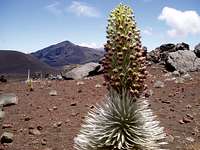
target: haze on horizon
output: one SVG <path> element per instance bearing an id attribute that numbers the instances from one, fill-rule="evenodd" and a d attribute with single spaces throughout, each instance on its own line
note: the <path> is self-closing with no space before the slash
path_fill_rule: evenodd
<path id="1" fill-rule="evenodd" d="M 194 0 L 186 1 L 180 0 L 122 0 L 109 0 L 109 2 L 106 0 L 92 0 L 94 1 L 86 0 L 42 0 L 44 1 L 38 0 L 2 0 L 0 7 L 0 19 L 2 22 L 0 30 L 0 49 L 3 50 L 7 49 L 12 50 L 16 50 L 27 53 L 33 52 L 53 44 L 68 40 L 78 45 L 98 48 L 102 47 L 106 40 L 106 30 L 108 14 L 114 8 L 121 2 L 130 6 L 133 8 L 137 23 L 141 31 L 142 41 L 143 45 L 148 47 L 150 50 L 164 43 L 169 43 L 186 42 L 192 47 L 200 42 L 200 8 L 199 10 L 200 0 Z"/>

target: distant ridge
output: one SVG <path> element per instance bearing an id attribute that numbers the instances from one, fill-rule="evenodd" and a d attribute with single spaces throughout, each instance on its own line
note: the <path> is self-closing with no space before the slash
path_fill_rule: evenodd
<path id="1" fill-rule="evenodd" d="M 83 64 L 89 62 L 97 62 L 103 57 L 104 53 L 104 51 L 96 49 L 85 47 L 84 47 L 77 45 L 74 44 L 69 41 L 63 41 L 63 42 L 56 44 L 35 52 L 31 54 L 43 62 L 44 62 L 51 66 L 56 67 L 60 67 L 71 64 Z"/>
<path id="2" fill-rule="evenodd" d="M 53 72 L 54 70 L 53 68 L 42 62 L 36 58 L 29 54 L 25 54 L 21 52 L 10 50 L 0 50 L 0 73 L 3 74 L 10 73 L 15 74 L 27 74 L 27 70 L 30 69 L 32 73 L 33 72 L 40 72 L 38 71 L 47 72 Z"/>

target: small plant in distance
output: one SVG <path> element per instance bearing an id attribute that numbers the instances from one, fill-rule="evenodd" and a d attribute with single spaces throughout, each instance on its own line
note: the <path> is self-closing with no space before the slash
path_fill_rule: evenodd
<path id="1" fill-rule="evenodd" d="M 33 87 L 33 83 L 31 78 L 30 77 L 30 70 L 28 70 L 27 80 L 26 81 L 28 88 L 29 91 L 33 91 L 34 90 Z"/>
<path id="2" fill-rule="evenodd" d="M 103 102 L 88 113 L 78 135 L 74 140 L 75 144 L 74 146 L 76 150 L 162 150 L 162 145 L 167 144 L 162 140 L 166 137 L 162 127 L 159 126 L 159 121 L 156 121 L 152 112 L 148 107 L 148 103 L 146 99 L 141 96 L 146 86 L 144 83 L 147 73 L 145 63 L 144 51 L 141 44 L 139 30 L 137 29 L 135 19 L 131 8 L 122 4 L 121 4 L 111 12 L 108 22 L 107 31 L 107 43 L 105 46 L 106 53 L 102 63 L 104 67 L 105 77 L 106 84 L 108 88 L 108 94 Z"/>

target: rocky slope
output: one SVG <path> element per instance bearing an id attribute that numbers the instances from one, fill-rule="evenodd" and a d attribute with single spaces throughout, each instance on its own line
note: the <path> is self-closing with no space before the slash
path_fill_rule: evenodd
<path id="1" fill-rule="evenodd" d="M 30 69 L 31 72 L 35 72 L 39 71 L 46 72 L 50 72 L 55 71 L 53 68 L 42 62 L 36 58 L 29 54 L 25 54 L 20 52 L 8 50 L 0 50 L 0 74 L 27 74 L 27 70 Z"/>
<path id="2" fill-rule="evenodd" d="M 199 55 L 200 47 L 198 43 L 197 47 L 196 45 L 194 50 L 191 50 L 189 45 L 185 43 L 181 42 L 183 43 L 174 44 L 170 43 L 161 45 L 161 46 L 152 51 L 147 54 L 147 59 L 152 63 L 164 65 L 167 70 L 170 71 L 175 71 L 175 70 L 183 73 L 189 71 L 200 71 L 200 60 Z"/>

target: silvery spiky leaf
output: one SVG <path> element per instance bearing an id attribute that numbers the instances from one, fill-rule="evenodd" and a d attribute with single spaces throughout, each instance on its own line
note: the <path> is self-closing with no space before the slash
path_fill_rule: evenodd
<path id="1" fill-rule="evenodd" d="M 165 138 L 165 134 L 162 127 L 159 126 L 159 122 L 155 120 L 155 117 L 152 112 L 148 107 L 148 103 L 146 100 L 140 99 L 136 101 L 135 99 L 127 94 L 124 90 L 121 96 L 118 93 L 111 89 L 108 96 L 106 98 L 105 102 L 99 105 L 89 112 L 85 119 L 85 121 L 81 128 L 80 132 L 76 138 L 74 139 L 75 145 L 74 147 L 78 150 L 162 150 L 161 146 L 167 143 L 161 141 Z"/>

